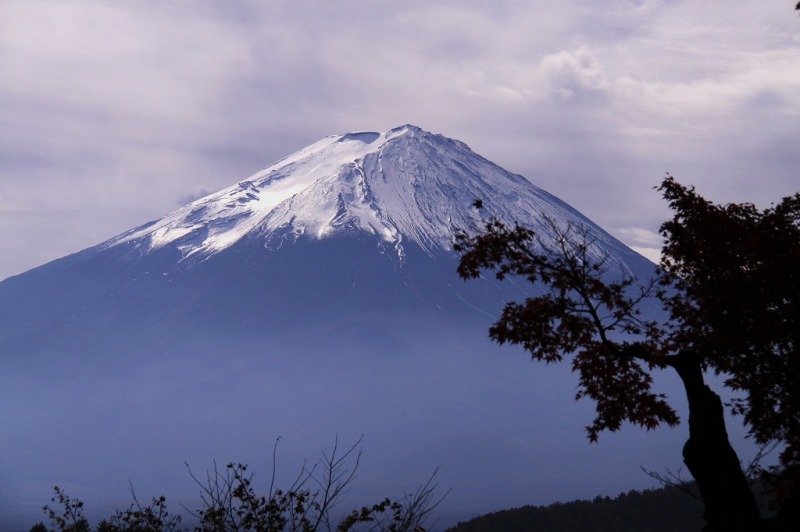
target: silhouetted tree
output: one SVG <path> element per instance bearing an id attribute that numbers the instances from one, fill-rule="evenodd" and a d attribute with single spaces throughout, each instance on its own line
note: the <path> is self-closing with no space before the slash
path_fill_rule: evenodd
<path id="1" fill-rule="evenodd" d="M 216 466 L 201 479 L 189 471 L 191 477 L 200 489 L 201 508 L 191 513 L 199 523 L 192 529 L 197 532 L 300 532 L 365 530 L 395 532 L 424 532 L 426 522 L 447 493 L 441 496 L 435 494 L 434 474 L 414 492 L 395 500 L 386 498 L 375 504 L 339 514 L 335 509 L 351 486 L 360 460 L 359 440 L 344 451 L 338 446 L 338 438 L 331 451 L 310 468 L 304 466 L 292 485 L 285 490 L 275 487 L 276 447 L 273 451 L 273 474 L 267 493 L 259 494 L 253 486 L 253 475 L 244 464 L 230 463 L 222 470 Z M 96 532 L 176 532 L 190 530 L 180 527 L 181 517 L 168 513 L 164 496 L 153 498 L 151 504 L 142 506 L 131 487 L 133 502 L 125 511 L 117 510 L 110 518 L 102 520 L 96 528 Z M 84 502 L 69 497 L 58 487 L 54 487 L 55 495 L 51 500 L 56 506 L 45 505 L 44 509 L 54 530 L 62 532 L 90 532 L 89 522 L 82 514 Z"/>
<path id="2" fill-rule="evenodd" d="M 760 530 L 764 525 L 738 458 L 728 440 L 720 397 L 704 382 L 705 370 L 724 376 L 724 385 L 741 396 L 732 403 L 732 411 L 743 416 L 750 436 L 760 443 L 778 442 L 782 447 L 778 479 L 784 506 L 768 526 L 792 530 L 800 521 L 797 514 L 800 462 L 800 193 L 762 211 L 750 204 L 715 205 L 667 175 L 659 188 L 674 214 L 660 229 L 665 242 L 658 278 L 642 286 L 630 276 L 610 280 L 605 259 L 594 257 L 588 229 L 550 224 L 556 238 L 552 241 L 521 225 L 510 226 L 491 218 L 476 236 L 459 234 L 456 249 L 462 254 L 458 272 L 465 279 L 477 278 L 483 270 L 493 270 L 500 281 L 511 274 L 548 288 L 544 295 L 507 304 L 489 334 L 495 341 L 522 345 L 537 361 L 554 362 L 570 356 L 579 378 L 578 396 L 595 400 L 597 415 L 586 431 L 593 442 L 603 430 L 617 431 L 625 420 L 652 430 L 662 423 L 675 426 L 679 418 L 664 396 L 651 391 L 653 369 L 674 369 L 683 382 L 689 406 L 689 438 L 683 449 L 684 460 L 702 495 L 708 531 Z M 639 305 L 647 297 L 658 297 L 670 314 L 667 323 L 644 320 Z"/>
<path id="3" fill-rule="evenodd" d="M 53 527 L 61 532 L 89 532 L 90 528 L 88 520 L 83 515 L 83 511 L 84 503 L 78 499 L 72 499 L 61 489 L 55 485 L 54 490 L 55 494 L 50 501 L 56 505 L 52 508 L 49 504 L 44 506 L 43 510 L 48 516 Z"/>
<path id="4" fill-rule="evenodd" d="M 393 501 L 387 498 L 374 505 L 353 510 L 345 515 L 335 516 L 333 510 L 353 483 L 360 459 L 359 440 L 343 452 L 336 441 L 330 453 L 324 453 L 318 463 L 309 469 L 304 467 L 291 486 L 284 490 L 275 488 L 274 475 L 267 494 L 259 495 L 252 486 L 252 475 L 247 473 L 247 465 L 229 463 L 223 472 L 216 468 L 205 475 L 205 480 L 199 479 L 190 471 L 192 477 L 200 488 L 203 508 L 194 514 L 200 521 L 199 531 L 211 532 L 233 530 L 280 531 L 354 531 L 357 526 L 366 524 L 369 530 L 397 532 L 422 532 L 424 523 L 443 498 L 434 496 L 433 476 L 412 495 Z"/>
<path id="5" fill-rule="evenodd" d="M 632 490 L 620 494 L 615 498 L 598 496 L 593 499 L 554 503 L 547 506 L 527 506 L 494 512 L 474 518 L 450 528 L 446 532 L 496 532 L 501 531 L 552 532 L 656 532 L 697 531 L 703 526 L 702 505 L 675 487 L 640 491 Z"/>

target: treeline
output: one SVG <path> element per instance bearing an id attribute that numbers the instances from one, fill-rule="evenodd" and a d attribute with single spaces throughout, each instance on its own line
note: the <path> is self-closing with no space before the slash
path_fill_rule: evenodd
<path id="1" fill-rule="evenodd" d="M 621 494 L 614 498 L 597 496 L 593 501 L 584 500 L 540 506 L 527 506 L 490 513 L 458 524 L 447 532 L 628 532 L 654 532 L 701 531 L 704 525 L 702 501 L 675 486 L 658 489 L 639 491 L 633 490 Z"/>
<path id="2" fill-rule="evenodd" d="M 165 496 L 154 497 L 150 503 L 140 502 L 131 486 L 132 502 L 128 508 L 116 511 L 93 527 L 84 515 L 84 502 L 69 495 L 56 485 L 55 494 L 43 510 L 51 524 L 48 528 L 43 521 L 31 527 L 30 532 L 171 532 L 243 532 L 248 531 L 305 532 L 332 531 L 345 532 L 365 529 L 378 532 L 419 532 L 427 529 L 425 523 L 447 494 L 436 495 L 435 473 L 414 492 L 407 492 L 398 499 L 385 498 L 375 504 L 342 512 L 338 507 L 354 481 L 361 455 L 360 438 L 349 448 L 341 450 L 337 438 L 331 450 L 323 453 L 317 463 L 308 467 L 304 464 L 299 474 L 287 489 L 275 487 L 275 469 L 277 442 L 273 450 L 273 473 L 267 491 L 258 492 L 246 464 L 230 463 L 223 468 L 215 467 L 198 477 L 189 468 L 189 474 L 200 490 L 200 508 L 189 512 L 193 525 L 182 525 L 182 516 L 168 512 Z"/>

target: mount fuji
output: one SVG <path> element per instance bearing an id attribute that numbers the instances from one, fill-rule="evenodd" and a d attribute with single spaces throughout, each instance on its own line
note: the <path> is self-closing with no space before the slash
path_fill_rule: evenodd
<path id="1" fill-rule="evenodd" d="M 186 473 L 184 462 L 196 471 L 229 461 L 248 462 L 267 486 L 273 440 L 282 437 L 278 450 L 279 477 L 296 473 L 304 458 L 313 459 L 335 439 L 352 442 L 362 435 L 365 452 L 351 497 L 354 506 L 412 490 L 439 467 L 438 484 L 451 492 L 440 508 L 442 525 L 502 507 L 611 493 L 648 484 L 638 466 L 658 468 L 681 447 L 681 431 L 622 431 L 589 446 L 582 429 L 593 415 L 590 403 L 573 403 L 575 380 L 565 367 L 533 366 L 521 350 L 493 345 L 485 332 L 506 301 L 526 296 L 531 287 L 485 279 L 464 284 L 456 275 L 457 255 L 451 250 L 455 230 L 476 228 L 480 214 L 470 205 L 478 197 L 494 216 L 523 222 L 548 236 L 546 219 L 589 228 L 593 254 L 607 256 L 611 274 L 627 273 L 646 278 L 654 266 L 558 198 L 472 152 L 466 144 L 407 125 L 382 133 L 360 132 L 326 137 L 243 181 L 93 247 L 0 282 L 0 517 L 3 528 L 28 527 L 42 518 L 40 510 L 55 483 L 100 511 L 127 506 L 129 482 L 144 499 L 161 494 L 192 509 L 198 491 Z"/>

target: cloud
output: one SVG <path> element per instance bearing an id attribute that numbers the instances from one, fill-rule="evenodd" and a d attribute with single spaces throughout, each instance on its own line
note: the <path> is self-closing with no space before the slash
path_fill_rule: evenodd
<path id="1" fill-rule="evenodd" d="M 660 248 L 663 244 L 663 239 L 661 235 L 653 231 L 639 227 L 627 227 L 625 228 L 617 228 L 614 232 L 618 237 L 622 237 L 638 245 L 642 245 Z"/>
<path id="2" fill-rule="evenodd" d="M 180 206 L 183 206 L 191 203 L 196 200 L 203 198 L 217 191 L 215 190 L 211 190 L 205 187 L 201 187 L 195 191 L 197 192 L 186 194 L 176 198 L 175 203 Z"/>
<path id="3" fill-rule="evenodd" d="M 616 237 L 623 241 L 636 252 L 644 256 L 655 263 L 659 263 L 661 258 L 661 250 L 663 246 L 663 239 L 660 234 L 645 228 L 637 227 L 625 227 L 616 229 L 611 231 Z"/>
<path id="4" fill-rule="evenodd" d="M 662 257 L 660 248 L 654 248 L 642 247 L 634 245 L 630 245 L 629 247 L 641 255 L 645 257 L 654 263 L 658 265 Z"/>
<path id="5" fill-rule="evenodd" d="M 594 94 L 601 94 L 609 88 L 610 82 L 603 67 L 594 56 L 587 46 L 583 46 L 572 52 L 563 51 L 546 56 L 541 62 L 541 68 L 548 79 L 555 94 L 566 99 L 583 96 L 590 97 Z"/>
<path id="6" fill-rule="evenodd" d="M 800 42 L 792 9 L 737 0 L 722 10 L 705 2 L 622 0 L 600 3 L 583 0 L 541 3 L 467 1 L 383 3 L 348 0 L 340 2 L 160 2 L 6 1 L 0 7 L 0 61 L 4 83 L 0 89 L 0 212 L 25 212 L 29 223 L 67 205 L 87 226 L 79 246 L 86 246 L 166 212 L 189 190 L 216 190 L 236 182 L 325 135 L 355 130 L 385 130 L 407 122 L 463 140 L 484 156 L 533 180 L 607 227 L 656 227 L 667 213 L 653 187 L 667 171 L 715 200 L 765 203 L 796 191 L 798 116 L 800 105 Z M 122 213 L 104 224 L 89 212 L 101 206 Z M 26 231 L 25 227 L 6 218 L 0 232 Z M 45 238 L 37 246 L 55 246 Z"/>

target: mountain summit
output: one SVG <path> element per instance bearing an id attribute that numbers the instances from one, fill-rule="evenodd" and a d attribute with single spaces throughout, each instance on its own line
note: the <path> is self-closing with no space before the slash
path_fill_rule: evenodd
<path id="1" fill-rule="evenodd" d="M 509 172 L 476 154 L 464 143 L 425 131 L 413 125 L 405 125 L 384 133 L 357 132 L 327 137 L 281 160 L 244 181 L 194 202 L 157 221 L 135 229 L 108 241 L 104 246 L 111 247 L 132 243 L 144 253 L 170 246 L 180 250 L 182 259 L 204 259 L 229 248 L 247 236 L 256 237 L 270 249 L 301 237 L 316 239 L 358 232 L 373 235 L 402 258 L 406 244 L 412 243 L 431 255 L 450 252 L 454 231 L 473 227 L 475 220 L 471 203 L 479 197 L 492 214 L 506 220 L 519 220 L 537 226 L 545 215 L 562 224 L 593 225 L 590 221 L 556 198 L 536 187 L 523 177 Z M 625 249 L 594 225 L 597 240 L 602 246 L 615 248 L 612 256 Z"/>
<path id="2" fill-rule="evenodd" d="M 531 287 L 486 280 L 464 283 L 456 276 L 457 256 L 452 250 L 453 229 L 475 227 L 479 214 L 470 204 L 481 198 L 488 212 L 508 221 L 517 220 L 547 232 L 545 218 L 590 229 L 594 252 L 609 257 L 610 271 L 649 275 L 653 266 L 563 202 L 472 152 L 465 144 L 407 125 L 382 133 L 353 133 L 324 138 L 245 180 L 105 242 L 0 282 L 0 479 L 0 529 L 23 529 L 38 521 L 54 484 L 103 511 L 128 505 L 129 482 L 143 498 L 162 494 L 191 508 L 198 489 L 186 476 L 185 461 L 197 471 L 226 461 L 248 462 L 261 480 L 268 479 L 272 441 L 281 436 L 279 480 L 329 446 L 337 434 L 343 443 L 364 435 L 365 453 L 352 506 L 413 490 L 439 466 L 438 484 L 454 489 L 440 509 L 444 525 L 498 508 L 552 502 L 550 493 L 587 497 L 643 485 L 639 466 L 663 467 L 663 447 L 678 445 L 680 435 L 644 442 L 641 434 L 614 435 L 614 446 L 587 448 L 581 427 L 593 416 L 591 404 L 568 407 L 574 385 L 571 374 L 531 366 L 521 349 L 492 345 L 485 332 L 506 301 L 521 299 Z M 584 489 L 587 468 L 604 481 Z M 552 455 L 570 455 L 569 471 Z M 630 453 L 641 458 L 631 468 Z"/>

